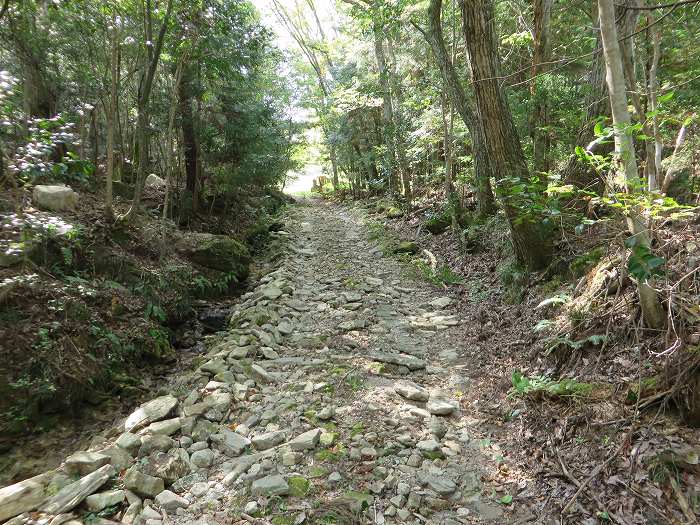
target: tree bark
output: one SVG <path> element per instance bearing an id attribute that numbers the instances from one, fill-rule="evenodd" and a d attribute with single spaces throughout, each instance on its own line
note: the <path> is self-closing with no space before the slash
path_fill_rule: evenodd
<path id="1" fill-rule="evenodd" d="M 613 0 L 598 0 L 602 41 L 606 67 L 606 75 L 615 132 L 616 183 L 628 191 L 639 191 L 640 183 L 635 154 L 633 137 L 630 130 L 631 118 L 629 114 L 622 54 L 618 40 Z M 656 292 L 648 283 L 640 280 L 637 284 L 640 303 L 645 324 L 651 328 L 660 329 L 665 323 L 663 309 Z M 629 211 L 627 221 L 630 232 L 637 240 L 638 245 L 650 249 L 650 241 L 647 227 L 639 209 L 635 207 Z"/>
<path id="2" fill-rule="evenodd" d="M 477 202 L 477 216 L 484 217 L 492 215 L 495 211 L 495 201 L 491 185 L 492 171 L 484 141 L 483 133 L 474 108 L 455 70 L 454 63 L 448 54 L 444 41 L 441 19 L 442 0 L 431 0 L 428 11 L 428 28 L 425 32 L 417 26 L 430 46 L 439 67 L 444 87 L 454 107 L 468 129 L 471 136 L 473 149 Z"/>
<path id="3" fill-rule="evenodd" d="M 396 148 L 397 160 L 399 168 L 405 199 L 410 210 L 412 198 L 411 177 L 410 168 L 406 157 L 405 120 L 403 110 L 403 87 L 397 71 L 397 60 L 394 51 L 391 36 L 387 37 L 387 48 L 391 62 L 389 70 L 390 82 L 395 101 L 394 116 L 394 131 L 396 143 Z"/>
<path id="4" fill-rule="evenodd" d="M 540 174 L 549 172 L 549 134 L 546 129 L 548 108 L 546 91 L 542 86 L 541 79 L 537 76 L 549 70 L 547 63 L 550 59 L 550 23 L 553 0 L 533 0 L 533 56 L 531 72 L 533 80 L 530 88 L 532 107 L 529 118 L 530 133 L 533 145 L 534 170 Z"/>
<path id="5" fill-rule="evenodd" d="M 177 86 L 178 100 L 183 146 L 183 151 L 185 167 L 185 199 L 188 201 L 184 203 L 185 215 L 189 215 L 190 211 L 194 212 L 196 207 L 198 176 L 198 160 L 199 154 L 196 134 L 195 119 L 192 107 L 195 87 L 194 68 L 193 63 L 185 63 L 182 68 L 180 81 Z"/>
<path id="6" fill-rule="evenodd" d="M 385 166 L 390 189 L 393 191 L 397 189 L 399 184 L 399 180 L 396 176 L 394 168 L 397 164 L 396 159 L 395 136 L 395 121 L 388 76 L 388 71 L 383 41 L 383 34 L 384 30 L 378 18 L 373 27 L 375 57 L 378 68 L 379 81 L 382 99 L 382 133 L 386 149 Z"/>
<path id="7" fill-rule="evenodd" d="M 496 32 L 493 26 L 494 16 L 492 0 L 460 0 L 464 33 L 474 85 L 479 121 L 483 130 L 487 152 L 491 161 L 492 168 L 498 176 L 497 187 L 504 204 L 505 211 L 510 227 L 514 250 L 517 260 L 531 270 L 542 269 L 549 263 L 551 256 L 551 246 L 543 231 L 540 217 L 532 214 L 512 190 L 514 184 L 524 184 L 530 189 L 530 177 L 525 158 L 510 110 L 498 80 L 500 73 Z"/>

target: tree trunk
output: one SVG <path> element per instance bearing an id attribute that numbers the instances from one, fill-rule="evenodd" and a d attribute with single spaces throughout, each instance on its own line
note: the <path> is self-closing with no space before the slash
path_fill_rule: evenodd
<path id="1" fill-rule="evenodd" d="M 549 36 L 551 15 L 553 0 L 533 0 L 533 58 L 531 72 L 533 78 L 530 89 L 532 104 L 532 108 L 529 117 L 530 133 L 533 145 L 534 170 L 539 173 L 547 173 L 549 169 L 549 134 L 546 129 L 548 108 L 546 90 L 542 88 L 542 82 L 538 76 L 549 69 L 547 63 L 550 59 L 550 43 Z"/>
<path id="2" fill-rule="evenodd" d="M 382 117 L 383 121 L 382 130 L 385 146 L 387 151 L 385 159 L 385 167 L 391 191 L 395 191 L 398 187 L 399 181 L 396 176 L 394 168 L 396 164 L 395 133 L 395 121 L 388 77 L 388 71 L 383 41 L 383 35 L 384 29 L 380 22 L 375 22 L 374 29 L 374 44 L 375 56 L 378 68 L 379 81 L 382 97 Z"/>
<path id="3" fill-rule="evenodd" d="M 421 31 L 432 50 L 440 70 L 445 90 L 449 96 L 453 106 L 457 111 L 464 122 L 472 138 L 474 161 L 477 202 L 477 216 L 484 217 L 491 215 L 495 212 L 495 201 L 490 181 L 493 174 L 484 142 L 483 133 L 472 105 L 467 96 L 464 88 L 459 79 L 453 63 L 447 52 L 444 41 L 441 20 L 441 14 L 442 0 L 431 0 L 428 13 L 428 30 Z"/>
<path id="4" fill-rule="evenodd" d="M 403 114 L 403 88 L 397 72 L 397 62 L 393 47 L 393 43 L 391 37 L 387 37 L 387 47 L 391 61 L 390 74 L 390 82 L 395 101 L 394 120 L 394 133 L 396 141 L 396 151 L 398 164 L 405 198 L 410 211 L 412 198 L 411 179 L 410 171 L 406 155 L 405 127 L 405 120 Z"/>
<path id="5" fill-rule="evenodd" d="M 151 17 L 150 1 L 144 8 L 144 14 L 146 30 L 145 35 L 146 39 L 145 46 L 147 51 L 144 65 L 145 69 L 138 94 L 137 109 L 136 143 L 138 144 L 138 162 L 136 179 L 132 204 L 128 212 L 121 219 L 128 220 L 140 210 L 141 201 L 146 174 L 146 169 L 148 162 L 148 129 L 150 116 L 149 111 L 149 102 L 155 75 L 158 65 L 173 6 L 173 0 L 168 0 L 166 11 L 155 45 L 152 44 Z"/>
<path id="6" fill-rule="evenodd" d="M 182 68 L 180 81 L 178 85 L 178 99 L 185 166 L 185 193 L 184 198 L 187 202 L 183 203 L 186 215 L 195 210 L 195 201 L 197 197 L 198 171 L 198 159 L 199 155 L 195 124 L 195 119 L 192 106 L 195 86 L 194 67 L 193 63 L 185 63 Z"/>
<path id="7" fill-rule="evenodd" d="M 499 83 L 499 64 L 496 32 L 493 26 L 494 16 L 492 0 L 460 0 L 464 33 L 475 90 L 478 112 L 478 119 L 482 128 L 487 152 L 491 161 L 491 167 L 498 176 L 497 187 L 503 201 L 511 232 L 514 250 L 517 260 L 531 270 L 544 268 L 551 259 L 551 246 L 542 229 L 541 218 L 527 209 L 528 203 L 519 202 L 517 195 L 512 190 L 513 182 L 522 183 L 530 187 L 530 177 L 525 158 L 510 110 Z"/>
<path id="8" fill-rule="evenodd" d="M 661 167 L 662 160 L 663 146 L 659 124 L 658 111 L 658 99 L 657 94 L 659 89 L 658 74 L 658 69 L 661 53 L 661 32 L 658 27 L 654 27 L 652 37 L 652 48 L 647 87 L 647 98 L 652 114 L 652 126 L 654 141 L 654 171 L 649 173 L 648 184 L 649 191 L 655 191 L 660 190 L 662 182 Z M 652 25 L 654 21 L 653 15 L 648 15 L 648 25 Z"/>
<path id="9" fill-rule="evenodd" d="M 452 137 L 453 111 L 450 107 L 450 120 L 448 124 L 447 94 L 443 92 L 441 98 L 441 110 L 443 129 L 443 134 L 444 154 L 445 160 L 444 164 L 445 174 L 445 190 L 452 226 L 453 232 L 459 242 L 461 242 L 460 227 L 461 209 L 460 202 L 455 190 L 453 179 L 454 166 L 452 142 Z"/>
<path id="10" fill-rule="evenodd" d="M 593 56 L 590 72 L 587 79 L 587 83 L 591 88 L 584 101 L 586 112 L 586 116 L 577 136 L 576 144 L 585 147 L 595 139 L 594 129 L 595 123 L 602 117 L 610 117 L 610 106 L 605 71 L 605 61 L 602 53 L 596 52 Z M 561 178 L 564 184 L 571 184 L 578 188 L 582 188 L 603 191 L 603 186 L 594 168 L 588 163 L 582 161 L 575 155 L 571 155 L 561 171 Z M 626 7 L 622 6 L 615 11 L 620 35 L 629 35 L 634 29 L 627 27 L 631 17 L 625 15 Z M 592 17 L 595 26 L 599 26 L 600 22 L 596 3 L 594 3 Z M 596 31 L 596 49 L 602 49 L 602 44 L 600 32 Z M 610 151 L 607 146 L 598 146 L 596 153 L 603 154 Z M 626 3 L 631 0 L 625 0 L 621 3 Z"/>
<path id="11" fill-rule="evenodd" d="M 598 0 L 602 41 L 606 66 L 606 76 L 615 131 L 616 174 L 617 184 L 629 191 L 640 190 L 640 180 L 638 176 L 633 137 L 630 130 L 631 120 L 628 108 L 622 55 L 618 41 L 613 0 Z M 651 328 L 660 329 L 664 324 L 664 313 L 656 292 L 647 282 L 638 281 L 638 293 L 645 324 Z M 630 210 L 627 220 L 630 232 L 637 240 L 638 245 L 649 248 L 650 244 L 648 230 L 639 209 L 635 207 Z"/>
<path id="12" fill-rule="evenodd" d="M 30 117 L 41 118 L 52 118 L 57 113 L 56 100 L 56 95 L 51 87 L 51 83 L 47 76 L 43 62 L 32 53 L 28 52 L 20 54 L 23 78 L 24 80 L 23 89 L 25 110 Z"/>
<path id="13" fill-rule="evenodd" d="M 114 169 L 115 161 L 114 156 L 115 118 L 117 114 L 117 98 L 119 63 L 118 57 L 119 51 L 119 30 L 116 20 L 116 13 L 112 17 L 113 33 L 111 37 L 110 70 L 110 93 L 109 102 L 106 113 L 106 173 L 105 196 L 105 217 L 108 222 L 112 222 L 114 218 L 113 203 L 113 191 Z"/>

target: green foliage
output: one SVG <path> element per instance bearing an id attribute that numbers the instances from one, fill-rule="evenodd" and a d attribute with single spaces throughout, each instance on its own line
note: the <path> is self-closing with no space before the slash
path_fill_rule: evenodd
<path id="1" fill-rule="evenodd" d="M 594 267 L 598 263 L 605 253 L 605 251 L 602 247 L 598 247 L 587 253 L 578 256 L 570 263 L 569 268 L 574 277 L 580 277 L 584 275 Z"/>
<path id="2" fill-rule="evenodd" d="M 509 397 L 528 397 L 535 398 L 542 397 L 565 398 L 575 398 L 588 396 L 592 390 L 592 385 L 587 383 L 580 383 L 571 379 L 564 379 L 557 381 L 545 376 L 534 376 L 529 378 L 523 375 L 519 370 L 515 370 L 512 375 L 512 387 L 509 393 Z"/>
<path id="3" fill-rule="evenodd" d="M 567 348 L 571 350 L 580 350 L 587 345 L 599 346 L 606 342 L 606 336 L 602 335 L 592 335 L 585 338 L 577 340 L 573 340 L 568 337 L 554 337 L 545 341 L 546 345 L 545 355 L 549 355 L 556 350 L 563 348 Z"/>
<path id="4" fill-rule="evenodd" d="M 654 256 L 649 247 L 644 245 L 639 242 L 639 238 L 633 236 L 625 240 L 625 246 L 631 249 L 627 266 L 629 273 L 639 281 L 644 282 L 653 276 L 663 274 L 663 266 L 666 260 L 661 257 Z"/>
<path id="5" fill-rule="evenodd" d="M 437 286 L 442 285 L 461 285 L 465 283 L 464 279 L 453 271 L 447 264 L 441 265 L 434 269 L 424 261 L 420 260 L 415 260 L 414 263 L 417 267 L 424 278 L 428 281 Z"/>

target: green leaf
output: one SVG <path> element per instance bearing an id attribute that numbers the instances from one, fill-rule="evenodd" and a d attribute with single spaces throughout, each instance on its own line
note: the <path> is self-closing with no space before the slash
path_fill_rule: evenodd
<path id="1" fill-rule="evenodd" d="M 594 132 L 595 136 L 601 136 L 605 134 L 605 129 L 602 121 L 597 121 L 594 127 Z"/>
<path id="2" fill-rule="evenodd" d="M 504 505 L 509 505 L 511 504 L 513 500 L 513 496 L 511 495 L 506 495 L 501 498 L 500 498 L 499 502 Z"/>

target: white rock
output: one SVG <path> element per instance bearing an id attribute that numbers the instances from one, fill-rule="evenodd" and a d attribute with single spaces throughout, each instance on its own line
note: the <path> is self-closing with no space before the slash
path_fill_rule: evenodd
<path id="1" fill-rule="evenodd" d="M 109 463 L 110 461 L 110 457 L 106 455 L 93 452 L 77 452 L 66 459 L 64 463 L 64 470 L 70 475 L 79 475 L 83 476 L 88 474 Z"/>
<path id="2" fill-rule="evenodd" d="M 444 416 L 449 415 L 455 412 L 458 408 L 458 402 L 448 399 L 431 397 L 426 406 L 426 408 L 431 414 Z"/>
<path id="3" fill-rule="evenodd" d="M 291 449 L 295 451 L 301 451 L 314 449 L 318 444 L 322 432 L 321 429 L 313 429 L 298 436 L 289 442 L 288 444 Z"/>
<path id="4" fill-rule="evenodd" d="M 452 304 L 452 299 L 448 297 L 441 297 L 434 300 L 429 303 L 431 307 L 438 309 L 443 309 Z"/>
<path id="5" fill-rule="evenodd" d="M 266 450 L 271 448 L 284 442 L 287 434 L 283 431 L 274 431 L 254 436 L 251 440 L 254 447 L 258 450 Z"/>
<path id="6" fill-rule="evenodd" d="M 153 434 L 161 434 L 170 436 L 176 432 L 181 428 L 182 425 L 180 417 L 166 420 L 154 422 L 147 427 L 146 432 Z"/>
<path id="7" fill-rule="evenodd" d="M 189 501 L 169 490 L 164 490 L 156 496 L 155 501 L 162 509 L 168 512 L 173 512 L 180 508 L 187 508 L 189 505 Z"/>
<path id="8" fill-rule="evenodd" d="M 153 187 L 164 188 L 166 185 L 166 181 L 162 178 L 154 174 L 149 174 L 145 181 L 145 187 Z"/>
<path id="9" fill-rule="evenodd" d="M 124 427 L 125 431 L 129 432 L 147 425 L 153 422 L 166 418 L 177 405 L 179 401 L 174 396 L 167 395 L 152 400 L 142 405 L 125 420 Z"/>
<path id="10" fill-rule="evenodd" d="M 427 389 L 413 382 L 407 381 L 400 381 L 394 386 L 394 390 L 401 396 L 410 400 L 422 402 L 429 401 L 430 393 Z"/>
<path id="11" fill-rule="evenodd" d="M 232 431 L 225 427 L 222 427 L 219 433 L 211 435 L 211 441 L 218 445 L 219 450 L 226 455 L 232 457 L 240 456 L 247 446 L 251 445 L 251 441 L 243 436 Z"/>
<path id="12" fill-rule="evenodd" d="M 98 512 L 108 507 L 116 505 L 123 502 L 126 497 L 124 490 L 114 490 L 105 492 L 93 494 L 87 497 L 85 501 L 85 504 L 88 510 L 92 512 Z"/>
<path id="13" fill-rule="evenodd" d="M 283 477 L 279 475 L 272 475 L 253 481 L 251 488 L 251 496 L 268 496 L 285 495 L 289 493 L 289 486 Z"/>
<path id="14" fill-rule="evenodd" d="M 77 206 L 78 200 L 78 194 L 69 187 L 56 185 L 36 185 L 33 190 L 32 200 L 35 205 L 41 208 L 53 211 L 73 210 Z"/>
<path id="15" fill-rule="evenodd" d="M 206 449 L 196 451 L 191 455 L 190 462 L 197 467 L 202 468 L 208 468 L 212 465 L 214 458 L 214 454 L 210 449 L 206 448 Z"/>

